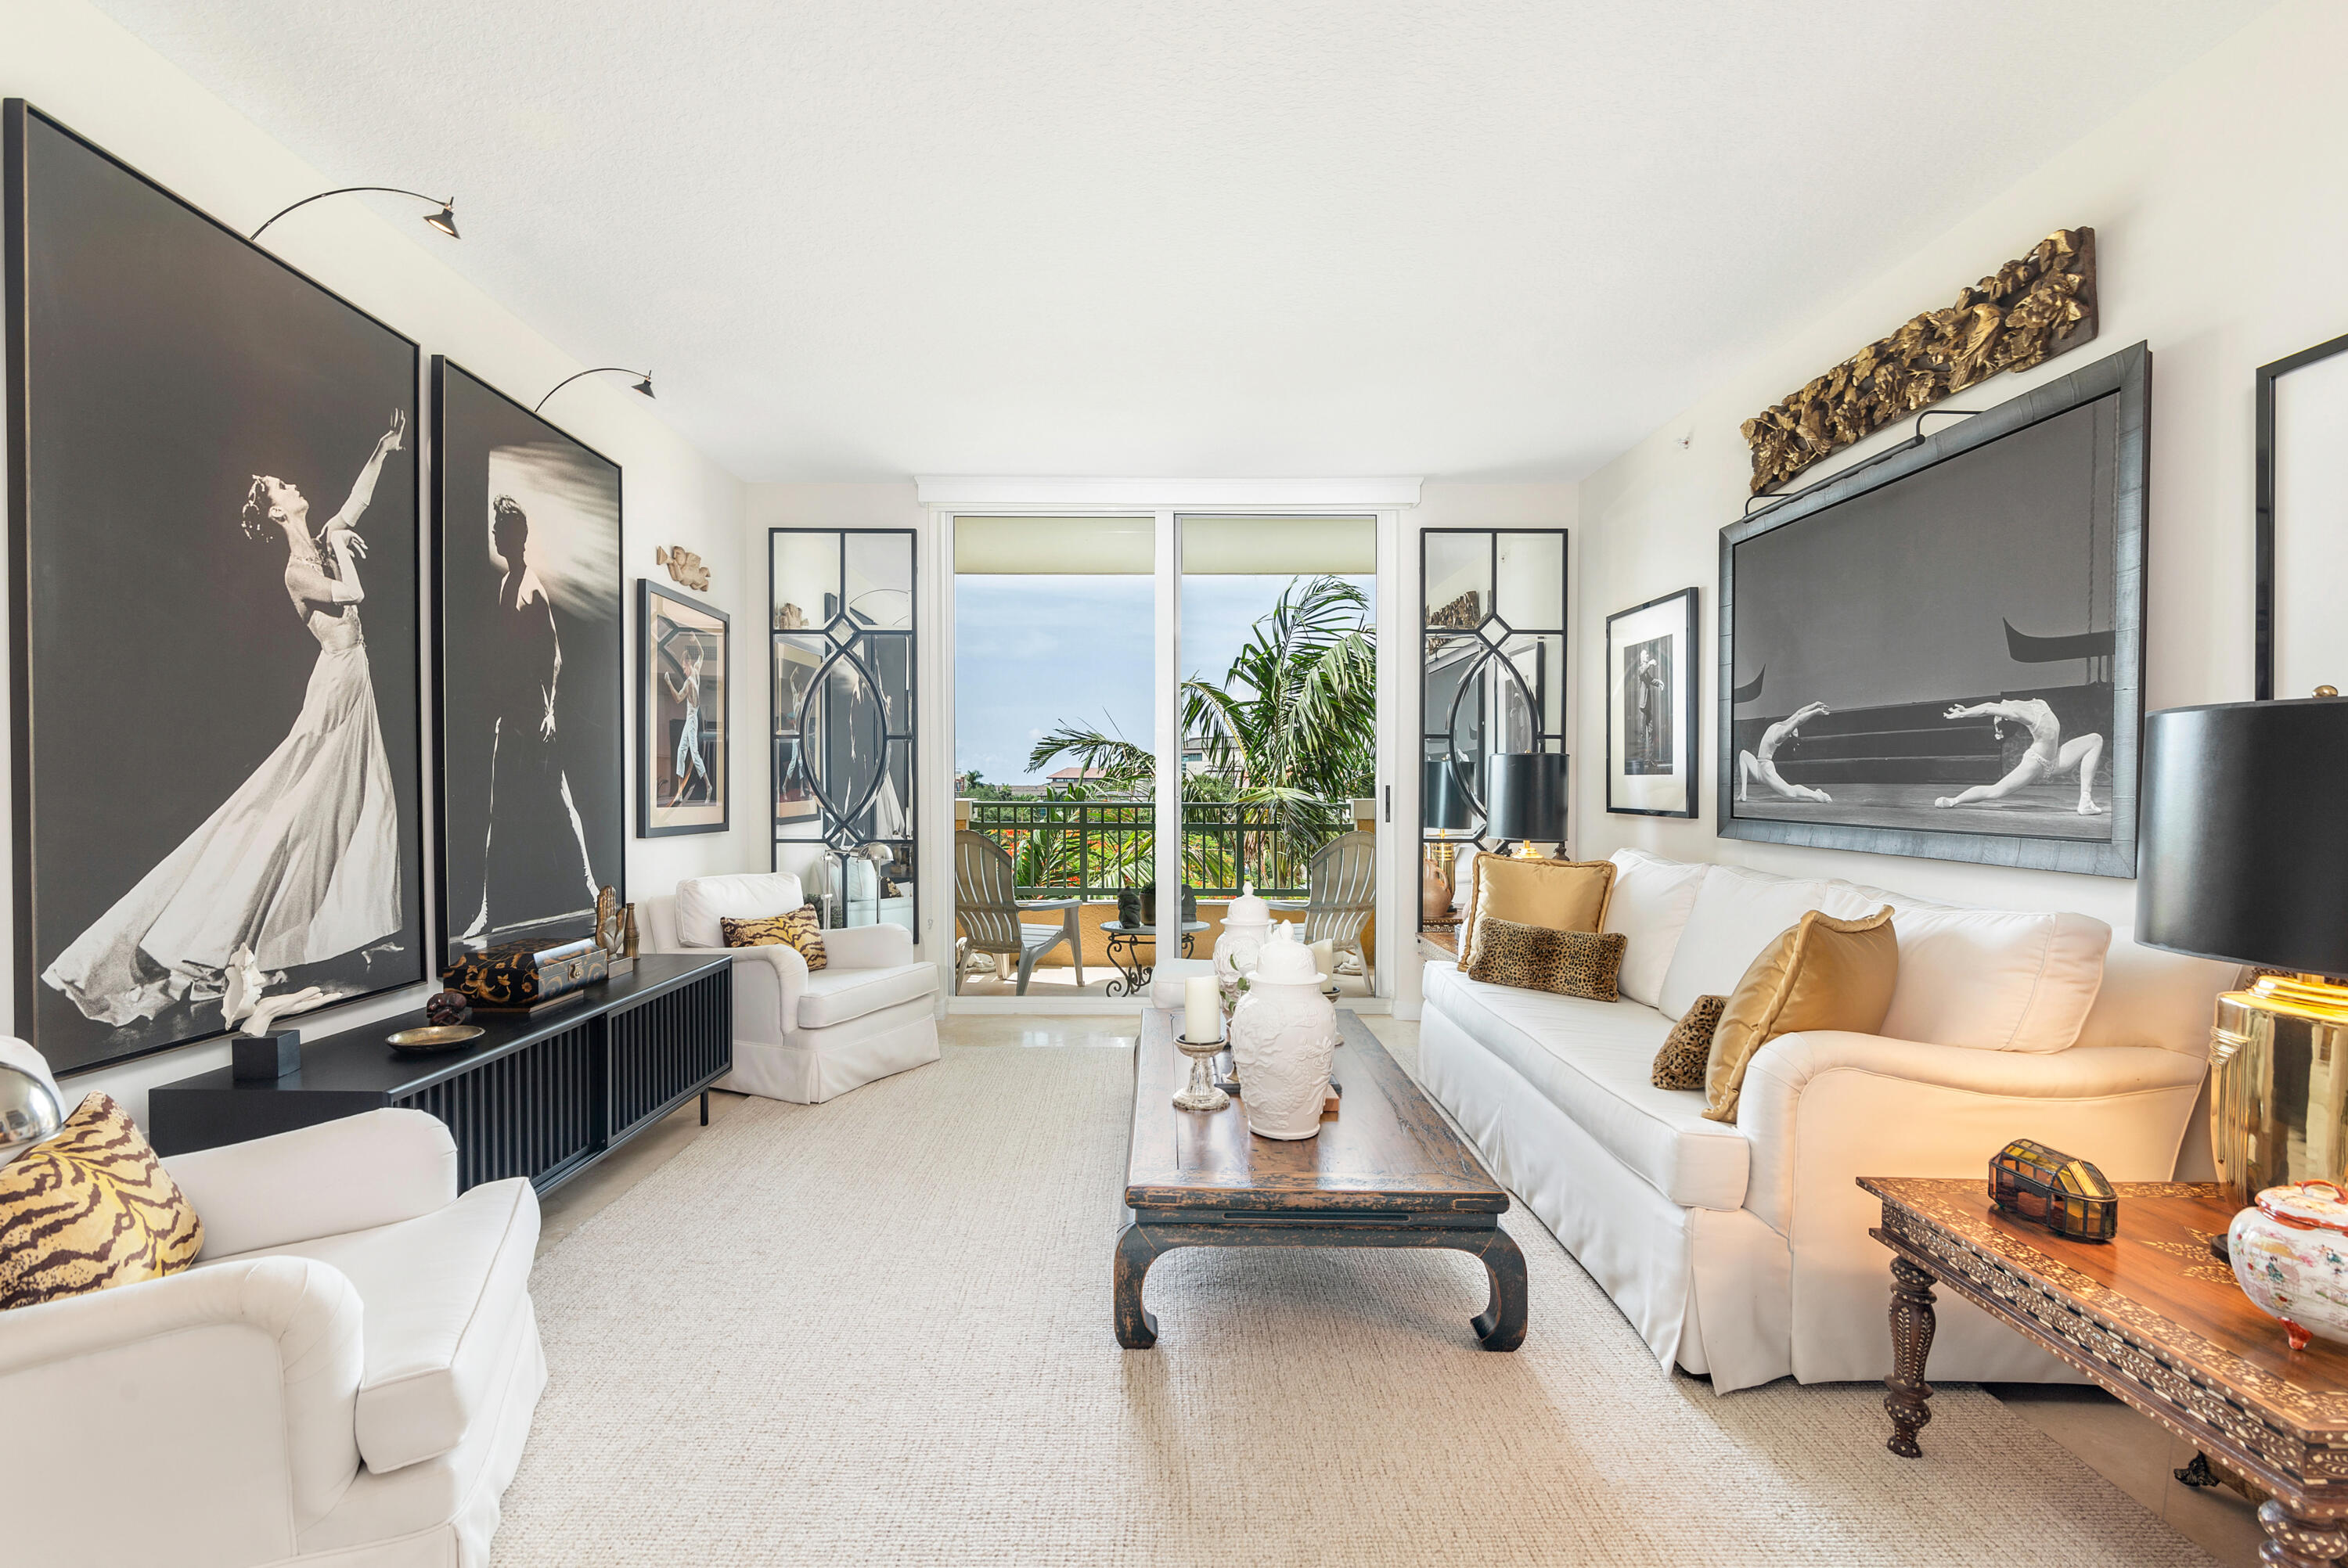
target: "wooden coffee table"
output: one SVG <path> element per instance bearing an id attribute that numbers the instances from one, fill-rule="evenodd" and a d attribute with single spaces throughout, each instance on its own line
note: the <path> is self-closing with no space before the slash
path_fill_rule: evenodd
<path id="1" fill-rule="evenodd" d="M 1126 1223 L 1117 1239 L 1112 1275 L 1116 1337 L 1127 1349 L 1152 1347 L 1159 1325 L 1141 1301 L 1146 1273 L 1159 1255 L 1183 1246 L 1384 1247 L 1454 1249 L 1476 1255 L 1488 1268 L 1490 1303 L 1471 1323 L 1484 1349 L 1508 1352 L 1522 1344 L 1529 1315 L 1523 1255 L 1498 1221 L 1511 1201 L 1354 1012 L 1341 1009 L 1334 1072 L 1343 1102 L 1313 1139 L 1278 1142 L 1251 1134 L 1239 1102 L 1214 1114 L 1175 1111 L 1169 1101 L 1188 1079 L 1189 1062 L 1174 1047 L 1175 1012 L 1147 1009 L 1136 1050 L 1135 1107 L 1130 1136 Z"/>
<path id="2" fill-rule="evenodd" d="M 2271 1494 L 2258 1514 L 2269 1538 L 2261 1561 L 2275 1564 L 2325 1564 L 2348 1557 L 2348 1347 L 2319 1338 L 2303 1352 L 2291 1352 L 2281 1324 L 2254 1307 L 2207 1247 L 2237 1211 L 2215 1184 L 2116 1184 L 2121 1200 L 2117 1237 L 2104 1245 L 2066 1239 L 1993 1207 L 1982 1179 L 1868 1178 L 1858 1184 L 1882 1202 L 1882 1224 L 1869 1233 L 1890 1249 L 1894 1373 L 1886 1380 L 1892 1453 L 1921 1458 L 1918 1432 L 1931 1419 L 1925 1370 L 1934 1327 L 1934 1286 L 1950 1289 Z"/>

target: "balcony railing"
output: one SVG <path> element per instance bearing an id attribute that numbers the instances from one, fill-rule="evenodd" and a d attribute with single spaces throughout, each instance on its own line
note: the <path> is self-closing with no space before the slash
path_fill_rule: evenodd
<path id="1" fill-rule="evenodd" d="M 970 829 L 995 839 L 1014 861 L 1020 897 L 1106 898 L 1155 881 L 1154 806 L 1148 802 L 1090 801 L 972 801 Z M 1223 803 L 1185 803 L 1182 845 L 1185 881 L 1200 897 L 1231 897 L 1247 883 L 1264 897 L 1303 897 L 1310 857 L 1319 846 L 1275 825 L 1272 807 Z"/>

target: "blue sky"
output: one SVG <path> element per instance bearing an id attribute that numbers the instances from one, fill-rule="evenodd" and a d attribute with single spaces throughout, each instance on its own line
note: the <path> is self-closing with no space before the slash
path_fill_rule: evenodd
<path id="1" fill-rule="evenodd" d="M 1154 591 L 1149 577 L 967 575 L 955 578 L 955 768 L 958 773 L 976 768 L 989 783 L 1037 782 L 1051 771 L 1030 773 L 1025 759 L 1036 738 L 1065 722 L 1086 723 L 1147 747 L 1151 740 Z M 1186 576 L 1181 589 L 1183 671 L 1220 679 L 1260 618 L 1271 610 L 1289 576 Z M 1348 579 L 1372 592 L 1372 578 Z"/>

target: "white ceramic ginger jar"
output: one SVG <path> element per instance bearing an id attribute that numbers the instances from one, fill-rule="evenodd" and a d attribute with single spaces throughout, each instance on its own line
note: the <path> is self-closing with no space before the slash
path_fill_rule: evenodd
<path id="1" fill-rule="evenodd" d="M 1251 884 L 1243 884 L 1242 894 L 1229 903 L 1211 953 L 1217 977 L 1229 995 L 1237 981 L 1255 967 L 1258 954 L 1274 924 L 1269 902 L 1255 895 Z"/>
<path id="2" fill-rule="evenodd" d="M 1310 948 L 1294 938 L 1292 926 L 1283 923 L 1262 943 L 1250 978 L 1250 987 L 1231 1016 L 1228 1031 L 1241 1102 L 1251 1132 L 1270 1139 L 1298 1140 L 1317 1136 L 1329 1088 L 1336 1030 L 1334 1004 L 1321 990 L 1328 977 L 1316 972 Z"/>
<path id="3" fill-rule="evenodd" d="M 2292 1351 L 2301 1350 L 2316 1336 L 2348 1344 L 2348 1191 L 2332 1182 L 2319 1180 L 2266 1189 L 2258 1194 L 2255 1205 L 2240 1211 L 2230 1225 L 2228 1242 L 2231 1267 L 2250 1301 L 2281 1322 Z"/>

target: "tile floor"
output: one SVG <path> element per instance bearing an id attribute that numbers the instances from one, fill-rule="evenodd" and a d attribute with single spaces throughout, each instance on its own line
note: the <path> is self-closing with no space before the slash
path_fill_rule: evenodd
<path id="1" fill-rule="evenodd" d="M 2254 1565 L 2263 1536 L 2251 1505 L 2230 1491 L 2188 1488 L 2172 1474 L 2192 1459 L 2193 1447 L 2097 1389 L 2078 1386 L 1998 1384 L 1991 1391 L 2051 1438 L 2230 1568 Z M 689 1144 L 701 1132 L 697 1105 L 689 1104 L 596 1167 L 543 1200 L 540 1255 L 543 1255 L 595 1214 Z M 1037 1016 L 994 1014 L 950 1016 L 941 1026 L 942 1039 L 953 1044 L 1004 1047 L 1080 1045 L 1109 1049 L 1129 1048 L 1132 1025 L 1117 1015 Z M 1381 1015 L 1364 1020 L 1383 1041 L 1415 1043 L 1417 1025 Z M 712 1124 L 741 1102 L 740 1096 L 712 1092 Z"/>

